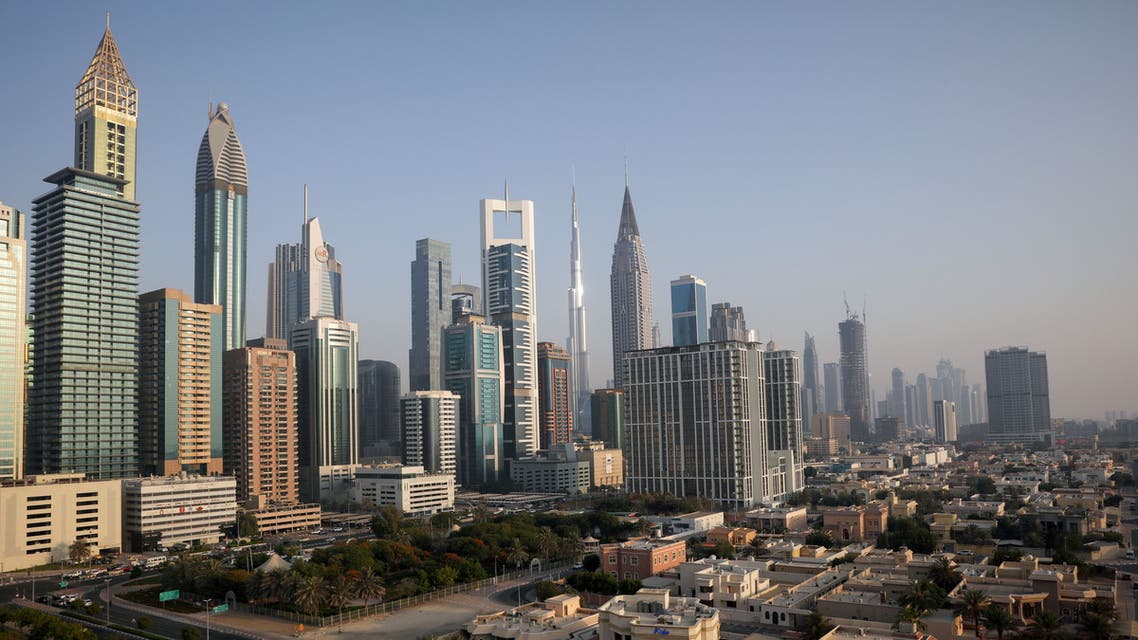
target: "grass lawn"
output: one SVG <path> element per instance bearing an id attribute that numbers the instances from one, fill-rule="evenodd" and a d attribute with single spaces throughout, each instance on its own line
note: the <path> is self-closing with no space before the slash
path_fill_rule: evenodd
<path id="1" fill-rule="evenodd" d="M 170 611 L 180 613 L 196 613 L 202 611 L 203 609 L 195 605 L 178 600 L 163 602 L 159 602 L 159 593 L 163 591 L 163 587 L 157 587 L 116 594 L 120 598 L 143 605 L 157 608 L 161 608 Z"/>

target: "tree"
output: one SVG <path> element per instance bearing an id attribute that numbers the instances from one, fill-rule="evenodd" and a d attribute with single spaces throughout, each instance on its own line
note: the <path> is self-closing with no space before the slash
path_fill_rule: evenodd
<path id="1" fill-rule="evenodd" d="M 339 617 L 342 632 L 343 608 L 355 597 L 355 588 L 354 581 L 349 578 L 344 574 L 340 574 L 333 577 L 327 585 L 326 602 L 338 611 Z"/>
<path id="2" fill-rule="evenodd" d="M 319 576 L 314 575 L 304 577 L 299 580 L 292 595 L 292 599 L 299 610 L 310 615 L 318 615 L 325 603 L 328 595 L 328 589 L 324 579 Z"/>
<path id="3" fill-rule="evenodd" d="M 946 601 L 946 591 L 930 580 L 922 580 L 913 584 L 909 592 L 902 597 L 901 605 L 914 607 L 925 612 L 940 608 Z"/>
<path id="4" fill-rule="evenodd" d="M 573 560 L 577 560 L 584 551 L 584 543 L 579 534 L 580 533 L 572 532 L 568 536 L 561 538 L 560 545 L 560 556 L 566 559 Z"/>
<path id="5" fill-rule="evenodd" d="M 519 538 L 514 538 L 511 546 L 507 554 L 506 560 L 507 564 L 514 566 L 516 569 L 520 569 L 523 564 L 529 560 L 529 555 Z"/>
<path id="6" fill-rule="evenodd" d="M 540 528 L 536 537 L 536 549 L 537 553 L 541 558 L 548 559 L 553 556 L 559 546 L 559 538 L 549 527 L 545 526 Z"/>
<path id="7" fill-rule="evenodd" d="M 582 559 L 582 563 L 583 567 L 586 571 L 593 572 L 597 571 L 600 568 L 601 560 L 598 554 L 594 553 L 588 553 Z"/>
<path id="8" fill-rule="evenodd" d="M 941 556 L 931 569 L 928 577 L 936 585 L 948 592 L 957 586 L 962 579 L 960 574 L 948 558 Z"/>
<path id="9" fill-rule="evenodd" d="M 1090 640 L 1111 640 L 1114 635 L 1114 627 L 1112 621 L 1103 616 L 1093 613 L 1089 613 L 1081 617 L 1080 623 L 1080 627 L 1083 633 Z"/>
<path id="10" fill-rule="evenodd" d="M 90 558 L 92 554 L 90 542 L 81 538 L 76 540 L 70 545 L 69 552 L 69 557 L 72 562 L 77 564 L 85 562 Z"/>
<path id="11" fill-rule="evenodd" d="M 897 618 L 897 626 L 903 623 L 913 624 L 917 630 L 923 631 L 927 628 L 922 619 L 928 612 L 912 605 L 906 605 L 899 610 Z"/>
<path id="12" fill-rule="evenodd" d="M 815 530 L 805 536 L 805 543 L 808 545 L 812 545 L 829 548 L 833 545 L 833 540 L 830 533 L 825 530 Z"/>
<path id="13" fill-rule="evenodd" d="M 386 593 L 382 577 L 376 573 L 373 569 L 369 568 L 364 570 L 356 583 L 356 592 L 359 597 L 363 598 L 365 608 L 367 607 L 368 601 L 372 599 L 381 600 Z"/>
<path id="14" fill-rule="evenodd" d="M 259 533 L 259 526 L 255 514 L 249 511 L 244 511 L 239 514 L 237 522 L 237 533 L 239 538 L 251 538 L 256 537 Z"/>
<path id="15" fill-rule="evenodd" d="M 977 639 L 981 637 L 981 633 L 980 620 L 984 612 L 986 606 L 991 602 L 985 591 L 970 589 L 963 592 L 960 598 L 960 602 L 956 607 L 956 611 L 967 618 L 971 618 L 973 622 Z"/>
<path id="16" fill-rule="evenodd" d="M 1095 599 L 1088 603 L 1086 607 L 1087 612 L 1101 616 L 1112 622 L 1118 620 L 1118 612 L 1114 603 L 1108 600 L 1102 599 Z"/>
<path id="17" fill-rule="evenodd" d="M 1062 625 L 1062 621 L 1058 615 L 1050 610 L 1044 609 L 1035 615 L 1032 621 L 1028 626 L 1028 631 L 1029 635 L 1037 640 L 1058 640 L 1063 637 L 1063 634 L 1058 632 Z"/>
<path id="18" fill-rule="evenodd" d="M 803 620 L 802 630 L 804 634 L 804 640 L 818 640 L 832 629 L 835 626 L 827 618 L 817 611 L 813 611 Z"/>
<path id="19" fill-rule="evenodd" d="M 548 580 L 545 580 L 538 583 L 536 587 L 536 595 L 539 600 L 543 601 L 561 594 L 565 591 L 560 586 Z"/>
<path id="20" fill-rule="evenodd" d="M 987 627 L 996 631 L 998 640 L 1002 640 L 1006 631 L 1016 628 L 1020 624 L 1016 617 L 1004 606 L 995 603 L 991 603 L 986 606 L 982 615 L 984 623 Z"/>

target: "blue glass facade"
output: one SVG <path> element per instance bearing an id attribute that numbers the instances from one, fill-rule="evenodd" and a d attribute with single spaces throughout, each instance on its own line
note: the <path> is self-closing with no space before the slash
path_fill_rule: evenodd
<path id="1" fill-rule="evenodd" d="M 671 282 L 671 299 L 673 342 L 674 346 L 685 346 L 708 342 L 708 325 L 706 285 L 699 279 L 688 276 Z"/>
<path id="2" fill-rule="evenodd" d="M 450 326 L 444 332 L 444 379 L 447 390 L 460 396 L 459 411 L 457 466 L 459 483 L 467 487 L 497 482 L 501 476 L 503 437 L 502 413 L 503 403 L 503 375 L 501 353 L 501 330 L 497 327 L 484 324 L 480 318 L 474 319 L 468 317 L 464 322 Z"/>

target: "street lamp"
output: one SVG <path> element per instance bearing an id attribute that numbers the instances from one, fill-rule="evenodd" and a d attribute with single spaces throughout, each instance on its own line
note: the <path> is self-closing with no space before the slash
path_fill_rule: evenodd
<path id="1" fill-rule="evenodd" d="M 202 602 L 205 604 L 206 614 L 206 640 L 209 640 L 210 634 L 210 629 L 209 622 L 211 609 L 212 599 L 206 599 Z"/>
<path id="2" fill-rule="evenodd" d="M 106 623 L 108 627 L 110 623 L 111 599 L 109 590 L 110 578 L 106 578 L 105 581 L 105 589 L 106 611 Z"/>

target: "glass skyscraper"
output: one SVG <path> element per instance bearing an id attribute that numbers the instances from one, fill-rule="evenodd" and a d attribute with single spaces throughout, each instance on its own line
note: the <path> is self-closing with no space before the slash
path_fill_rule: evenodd
<path id="1" fill-rule="evenodd" d="M 988 441 L 996 443 L 1032 443 L 1039 442 L 1050 444 L 1053 440 L 1050 409 L 1048 372 L 1045 352 L 1030 352 L 1026 347 L 1010 347 L 985 351 L 985 366 L 989 424 Z"/>
<path id="2" fill-rule="evenodd" d="M 399 368 L 395 363 L 379 360 L 361 360 L 358 365 L 359 423 L 360 450 L 362 456 L 389 455 L 398 451 L 397 446 L 401 440 L 399 420 L 399 403 L 401 395 L 401 377 Z"/>
<path id="3" fill-rule="evenodd" d="M 706 283 L 693 275 L 686 275 L 671 281 L 671 299 L 673 346 L 686 346 L 708 342 L 709 336 Z"/>
<path id="4" fill-rule="evenodd" d="M 451 247 L 449 243 L 424 237 L 416 242 L 416 257 L 411 266 L 411 299 L 412 345 L 409 355 L 409 375 L 410 391 L 443 389 L 442 368 L 442 332 L 452 321 L 451 280 Z"/>
<path id="5" fill-rule="evenodd" d="M 0 203 L 0 480 L 18 478 L 23 476 L 23 457 L 26 318 L 26 277 L 27 268 L 26 225 L 24 213 Z"/>
<path id="6" fill-rule="evenodd" d="M 342 279 L 342 264 L 336 260 L 334 246 L 325 242 L 318 218 L 308 218 L 307 187 L 305 191 L 304 220 L 302 227 L 302 242 L 298 244 L 281 244 L 277 246 L 275 260 L 269 267 L 266 326 L 266 337 L 290 339 L 291 329 L 297 324 L 318 316 L 343 320 Z"/>
<path id="7" fill-rule="evenodd" d="M 500 481 L 503 463 L 502 441 L 503 389 L 502 331 L 499 327 L 486 324 L 482 316 L 466 315 L 444 331 L 444 377 L 446 389 L 459 396 L 458 457 L 458 479 L 465 488 Z"/>
<path id="8" fill-rule="evenodd" d="M 245 347 L 245 312 L 247 261 L 247 206 L 248 188 L 246 160 L 227 103 L 220 103 L 213 112 L 199 148 L 195 180 L 195 205 L 194 302 L 221 305 L 223 317 L 223 344 L 225 350 Z"/>

